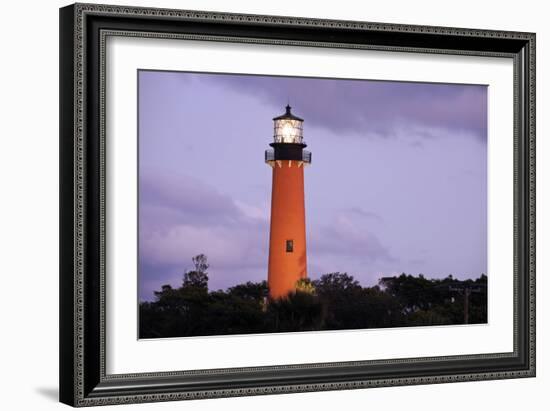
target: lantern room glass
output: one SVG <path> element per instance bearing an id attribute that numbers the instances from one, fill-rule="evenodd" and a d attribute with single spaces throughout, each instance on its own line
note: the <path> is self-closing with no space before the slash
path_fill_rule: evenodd
<path id="1" fill-rule="evenodd" d="M 299 120 L 286 118 L 274 120 L 274 143 L 286 143 L 303 144 L 303 122 Z"/>

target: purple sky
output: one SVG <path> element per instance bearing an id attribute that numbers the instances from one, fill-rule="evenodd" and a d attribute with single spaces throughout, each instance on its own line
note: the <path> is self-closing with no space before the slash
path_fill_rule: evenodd
<path id="1" fill-rule="evenodd" d="M 474 278 L 487 271 L 487 141 L 487 91 L 485 86 L 210 74 L 139 71 L 139 224 L 140 300 L 151 300 L 162 284 L 180 285 L 184 271 L 192 268 L 191 257 L 202 252 L 209 257 L 210 289 L 222 289 L 246 281 L 260 281 L 267 278 L 267 263 L 271 185 L 271 168 L 264 163 L 264 151 L 272 141 L 274 116 L 280 115 L 289 100 L 295 114 L 304 118 L 304 138 L 313 154 L 313 163 L 305 172 L 306 218 L 308 249 L 308 276 L 314 279 L 325 273 L 337 271 L 348 272 L 365 285 L 374 285 L 380 277 L 406 273 L 437 277 Z"/>

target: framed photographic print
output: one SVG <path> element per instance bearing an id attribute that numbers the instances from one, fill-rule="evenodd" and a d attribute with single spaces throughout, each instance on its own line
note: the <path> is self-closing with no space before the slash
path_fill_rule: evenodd
<path id="1" fill-rule="evenodd" d="M 60 146 L 61 152 L 60 401 L 81 406 L 528 377 L 535 374 L 535 35 L 531 33 L 82 4 L 60 9 Z"/>

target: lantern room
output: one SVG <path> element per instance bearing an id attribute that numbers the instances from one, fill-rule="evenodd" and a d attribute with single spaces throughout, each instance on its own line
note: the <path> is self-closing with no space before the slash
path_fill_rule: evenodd
<path id="1" fill-rule="evenodd" d="M 303 124 L 304 120 L 292 114 L 290 105 L 286 105 L 286 111 L 283 115 L 273 118 L 274 124 L 274 141 L 269 145 L 274 148 L 265 151 L 265 160 L 271 167 L 278 161 L 282 161 L 286 160 L 299 162 L 299 165 L 306 165 L 311 163 L 311 152 L 304 150 L 307 145 L 303 139 Z"/>
<path id="2" fill-rule="evenodd" d="M 303 119 L 296 116 L 291 113 L 291 106 L 287 104 L 285 114 L 277 117 L 273 118 L 274 124 L 274 143 L 280 143 L 303 144 Z"/>

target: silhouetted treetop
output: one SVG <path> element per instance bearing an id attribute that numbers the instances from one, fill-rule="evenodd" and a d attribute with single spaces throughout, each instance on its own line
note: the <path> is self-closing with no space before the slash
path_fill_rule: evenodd
<path id="1" fill-rule="evenodd" d="M 192 259 L 195 269 L 194 270 L 185 272 L 183 278 L 183 287 L 193 287 L 201 289 L 208 289 L 208 280 L 209 280 L 207 272 L 209 266 L 206 255 L 202 254 L 193 257 Z"/>

